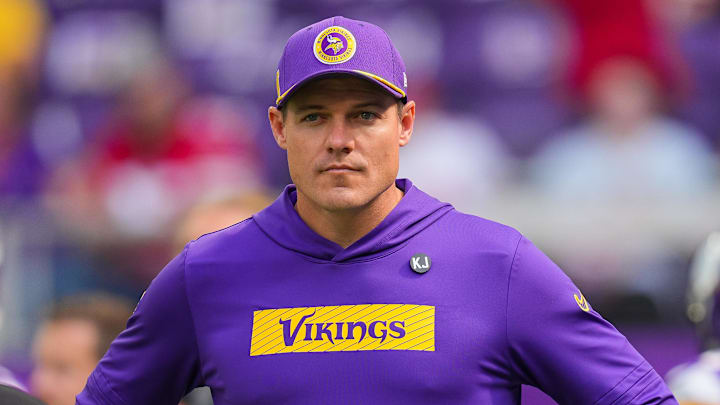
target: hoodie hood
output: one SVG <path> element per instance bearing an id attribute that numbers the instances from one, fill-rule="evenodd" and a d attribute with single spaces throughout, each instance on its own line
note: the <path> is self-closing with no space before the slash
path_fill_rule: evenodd
<path id="1" fill-rule="evenodd" d="M 319 260 L 337 262 L 368 261 L 391 253 L 415 235 L 434 223 L 453 208 L 450 204 L 438 200 L 421 191 L 406 179 L 397 179 L 396 186 L 404 191 L 404 196 L 396 206 L 379 225 L 350 246 L 345 248 L 319 235 L 305 224 L 294 208 L 297 198 L 297 191 L 294 184 L 288 185 L 274 203 L 252 217 L 266 235 L 282 247 Z"/>

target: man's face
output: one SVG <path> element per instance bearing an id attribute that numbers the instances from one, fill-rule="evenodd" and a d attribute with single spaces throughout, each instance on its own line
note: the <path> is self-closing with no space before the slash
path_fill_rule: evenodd
<path id="1" fill-rule="evenodd" d="M 284 117 L 277 109 L 271 106 L 269 114 L 274 135 L 281 148 L 287 150 L 290 174 L 301 195 L 317 208 L 329 211 L 339 211 L 364 207 L 393 185 L 398 172 L 399 158 L 399 148 L 409 142 L 414 119 L 414 103 L 410 102 L 398 112 L 397 101 L 379 86 L 363 79 L 347 75 L 320 79 L 303 86 L 287 103 Z"/>
<path id="2" fill-rule="evenodd" d="M 81 392 L 88 377 L 99 361 L 96 350 L 99 338 L 97 328 L 88 321 L 80 320 L 60 320 L 47 322 L 37 333 L 33 346 L 33 357 L 35 365 L 31 378 L 32 391 L 34 395 L 43 400 L 49 405 L 75 405 L 75 396 Z"/>

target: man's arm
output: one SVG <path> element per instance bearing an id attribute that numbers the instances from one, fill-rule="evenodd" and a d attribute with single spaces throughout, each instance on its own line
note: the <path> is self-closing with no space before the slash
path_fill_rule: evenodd
<path id="1" fill-rule="evenodd" d="M 527 239 L 523 238 L 519 242 L 509 277 L 508 289 L 507 322 L 508 354 L 514 373 L 522 383 L 536 386 L 551 396 L 560 404 L 591 404 L 595 405 L 614 404 L 677 404 L 664 382 L 648 363 L 614 327 L 593 310 L 582 294 L 567 276 L 549 259 Z"/>
<path id="2" fill-rule="evenodd" d="M 186 249 L 171 261 L 153 281 L 141 299 L 125 330 L 116 339 L 89 378 L 83 392 L 77 396 L 77 405 L 132 405 L 137 404 L 176 405 L 184 394 L 202 384 L 195 332 L 185 287 L 185 264 Z"/>

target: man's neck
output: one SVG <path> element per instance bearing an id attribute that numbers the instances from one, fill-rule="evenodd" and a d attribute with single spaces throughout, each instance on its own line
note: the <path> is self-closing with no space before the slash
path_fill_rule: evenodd
<path id="1" fill-rule="evenodd" d="M 403 191 L 393 184 L 393 185 L 366 205 L 354 209 L 335 211 L 330 211 L 317 206 L 298 192 L 295 208 L 299 215 L 310 228 L 323 237 L 343 247 L 347 248 L 372 230 L 390 213 L 403 197 Z"/>

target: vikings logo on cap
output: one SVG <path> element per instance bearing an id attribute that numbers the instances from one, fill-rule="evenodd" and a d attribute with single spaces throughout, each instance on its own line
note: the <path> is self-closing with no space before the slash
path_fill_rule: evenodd
<path id="1" fill-rule="evenodd" d="M 354 37 L 351 32 L 346 29 L 339 26 L 332 26 L 319 33 L 314 42 L 314 53 L 316 58 L 321 62 L 325 64 L 337 64 L 345 62 L 352 58 L 356 50 L 356 42 Z"/>

